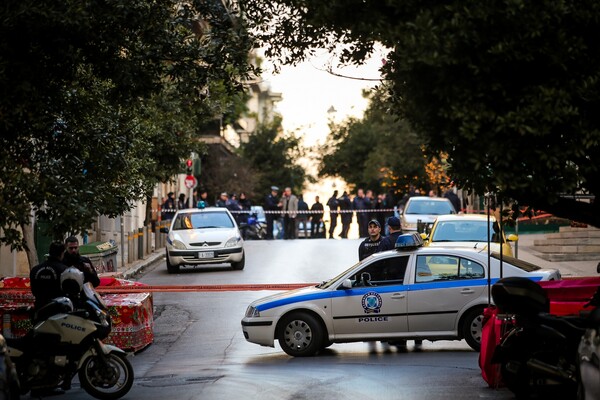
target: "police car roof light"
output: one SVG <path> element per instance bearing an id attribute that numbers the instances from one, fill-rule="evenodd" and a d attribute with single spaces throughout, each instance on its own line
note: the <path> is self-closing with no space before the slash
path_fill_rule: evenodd
<path id="1" fill-rule="evenodd" d="M 404 234 L 400 235 L 397 239 L 395 246 L 396 250 L 411 250 L 423 246 L 423 240 L 420 235 L 421 234 L 414 232 L 416 233 Z"/>

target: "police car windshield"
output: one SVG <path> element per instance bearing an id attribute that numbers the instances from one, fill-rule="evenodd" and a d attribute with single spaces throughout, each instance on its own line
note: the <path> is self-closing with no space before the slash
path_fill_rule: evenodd
<path id="1" fill-rule="evenodd" d="M 335 277 L 327 281 L 324 281 L 320 284 L 315 287 L 319 288 L 324 289 L 328 288 L 334 284 L 338 283 L 340 279 L 346 275 L 357 266 L 361 262 L 357 262 L 359 263 L 355 264 Z"/>

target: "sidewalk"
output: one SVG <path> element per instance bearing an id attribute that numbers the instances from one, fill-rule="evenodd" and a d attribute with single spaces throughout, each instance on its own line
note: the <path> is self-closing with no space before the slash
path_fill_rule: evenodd
<path id="1" fill-rule="evenodd" d="M 518 242 L 518 258 L 544 268 L 554 268 L 558 269 L 563 277 L 598 276 L 597 267 L 600 262 L 600 256 L 597 260 L 591 261 L 547 261 L 537 256 L 538 253 L 533 249 L 534 240 L 544 239 L 546 235 L 544 234 L 520 234 Z M 513 246 L 513 252 L 515 249 L 514 244 Z"/>
<path id="2" fill-rule="evenodd" d="M 115 277 L 124 279 L 131 280 L 135 278 L 137 274 L 141 273 L 146 268 L 154 264 L 162 261 L 165 256 L 165 251 L 163 247 L 161 250 L 155 251 L 147 256 L 143 259 L 135 261 L 131 263 L 127 263 L 124 268 L 119 268 L 119 271 L 114 273 L 110 273 L 110 275 Z"/>

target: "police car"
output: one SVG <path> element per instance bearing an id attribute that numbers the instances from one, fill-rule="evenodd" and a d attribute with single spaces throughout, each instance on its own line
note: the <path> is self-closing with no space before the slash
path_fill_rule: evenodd
<path id="1" fill-rule="evenodd" d="M 372 255 L 332 279 L 315 286 L 280 293 L 257 300 L 250 304 L 241 322 L 244 335 L 248 342 L 273 347 L 276 338 L 282 349 L 291 356 L 310 356 L 334 343 L 382 340 L 391 342 L 408 339 L 423 340 L 464 340 L 478 352 L 480 345 L 483 311 L 488 304 L 488 285 L 496 282 L 502 276 L 524 276 L 536 281 L 561 279 L 557 269 L 542 269 L 532 264 L 504 255 L 501 264 L 499 254 L 492 252 L 490 266 L 491 274 L 488 276 L 488 252 L 474 249 L 422 247 L 423 242 L 418 233 L 400 235 L 396 244 L 396 249 Z"/>

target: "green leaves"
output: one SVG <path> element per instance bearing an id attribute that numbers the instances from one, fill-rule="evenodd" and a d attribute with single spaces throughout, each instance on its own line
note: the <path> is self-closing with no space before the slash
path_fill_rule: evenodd
<path id="1" fill-rule="evenodd" d="M 155 184 L 179 172 L 179 162 L 193 151 L 201 153 L 205 150 L 196 138 L 198 126 L 225 114 L 232 120 L 239 111 L 240 84 L 252 69 L 248 64 L 248 53 L 252 45 L 243 25 L 219 2 L 191 1 L 183 3 L 173 0 L 157 2 L 137 0 L 78 1 L 68 0 L 59 2 L 22 0 L 5 2 L 0 12 L 3 23 L 0 29 L 0 118 L 0 224 L 4 234 L 0 241 L 19 247 L 23 244 L 15 228 L 31 223 L 32 210 L 50 222 L 53 236 L 60 238 L 68 233 L 83 232 L 100 214 L 115 216 L 129 210 L 137 199 L 145 199 Z"/>

